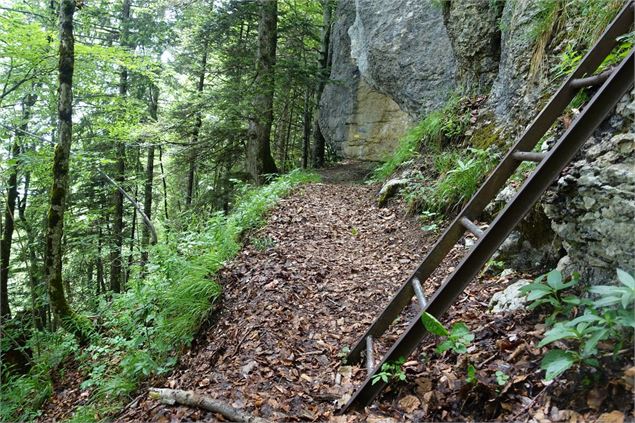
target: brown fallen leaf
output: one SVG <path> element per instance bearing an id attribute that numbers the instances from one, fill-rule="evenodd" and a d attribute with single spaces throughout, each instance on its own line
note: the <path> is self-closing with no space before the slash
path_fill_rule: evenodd
<path id="1" fill-rule="evenodd" d="M 398 403 L 400 408 L 407 413 L 411 413 L 421 405 L 420 401 L 416 396 L 412 395 L 408 395 L 404 397 Z"/>
<path id="2" fill-rule="evenodd" d="M 600 415 L 597 421 L 599 423 L 624 423 L 625 419 L 625 417 L 623 413 L 617 410 L 616 410 L 609 413 L 604 413 Z"/>
<path id="3" fill-rule="evenodd" d="M 607 395 L 606 389 L 599 389 L 595 388 L 595 389 L 590 390 L 587 396 L 586 402 L 588 407 L 594 410 L 599 410 Z"/>

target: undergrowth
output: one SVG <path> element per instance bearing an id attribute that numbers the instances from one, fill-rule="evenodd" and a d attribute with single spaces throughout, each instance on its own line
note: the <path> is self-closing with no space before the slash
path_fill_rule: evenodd
<path id="1" fill-rule="evenodd" d="M 81 383 L 81 389 L 90 392 L 86 404 L 76 409 L 71 421 L 81 422 L 101 420 L 117 412 L 145 378 L 166 373 L 176 364 L 180 352 L 189 345 L 204 320 L 208 317 L 221 293 L 221 287 L 212 277 L 241 248 L 241 234 L 264 223 L 264 214 L 296 185 L 317 180 L 317 175 L 294 171 L 261 188 L 242 187 L 232 212 L 226 216 L 220 212 L 213 215 L 202 227 L 182 233 L 154 247 L 150 253 L 151 259 L 145 279 L 131 280 L 127 291 L 101 300 L 93 316 L 98 330 L 87 348 L 80 350 L 73 338 L 61 332 L 34 335 L 30 342 L 45 346 L 34 357 L 34 364 L 28 375 L 10 378 L 1 391 L 0 421 L 31 420 L 37 416 L 39 408 L 52 391 L 51 374 L 65 358 L 74 355 L 86 379 Z"/>
<path id="2" fill-rule="evenodd" d="M 439 151 L 443 143 L 456 139 L 463 134 L 469 122 L 470 115 L 462 110 L 459 96 L 452 96 L 443 108 L 430 113 L 406 133 L 400 140 L 396 150 L 383 164 L 374 170 L 373 179 L 377 181 L 382 181 L 387 179 L 402 165 L 418 156 L 422 148 L 426 147 L 434 151 Z"/>
<path id="3" fill-rule="evenodd" d="M 450 213 L 456 209 L 460 208 L 474 195 L 486 176 L 498 162 L 499 156 L 493 148 L 487 149 L 468 148 L 447 151 L 437 154 L 434 158 L 434 169 L 440 176 L 431 183 L 427 183 L 427 176 L 423 174 L 417 174 L 415 181 L 406 191 L 404 196 L 412 211 L 421 212 L 428 218 L 433 218 L 445 213 Z"/>

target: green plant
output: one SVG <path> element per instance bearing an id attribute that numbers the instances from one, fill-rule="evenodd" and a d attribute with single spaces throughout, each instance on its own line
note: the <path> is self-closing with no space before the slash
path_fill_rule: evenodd
<path id="1" fill-rule="evenodd" d="M 392 174 L 403 164 L 417 156 L 423 145 L 434 151 L 439 151 L 444 140 L 453 140 L 463 135 L 469 122 L 470 115 L 468 111 L 464 111 L 461 106 L 460 97 L 452 96 L 441 109 L 431 112 L 405 134 L 400 140 L 396 151 L 379 167 L 373 173 L 373 180 L 380 181 L 387 179 Z"/>
<path id="2" fill-rule="evenodd" d="M 498 161 L 499 155 L 492 149 L 485 150 L 473 148 L 468 148 L 467 150 L 442 153 L 436 162 L 439 169 L 444 173 L 430 186 L 425 186 L 420 189 L 417 198 L 421 205 L 421 209 L 431 213 L 443 214 L 451 210 L 461 207 L 477 190 L 485 177 Z"/>
<path id="3" fill-rule="evenodd" d="M 397 381 L 406 381 L 406 375 L 403 369 L 403 365 L 405 362 L 405 358 L 401 357 L 393 362 L 387 362 L 383 364 L 379 372 L 372 376 L 372 382 L 373 385 L 380 381 L 386 382 L 387 383 L 392 380 Z"/>
<path id="4" fill-rule="evenodd" d="M 635 280 L 633 276 L 622 270 L 618 269 L 617 276 L 621 286 L 607 285 L 591 287 L 588 292 L 598 295 L 594 300 L 586 301 L 579 300 L 578 303 L 588 305 L 583 314 L 571 320 L 558 321 L 546 334 L 538 346 L 542 347 L 557 341 L 566 340 L 572 341 L 577 346 L 576 350 L 553 349 L 548 352 L 541 361 L 541 368 L 546 371 L 545 379 L 552 380 L 576 364 L 581 364 L 595 367 L 599 366 L 598 355 L 598 344 L 603 341 L 612 341 L 615 345 L 614 351 L 617 352 L 632 336 L 635 325 Z"/>
<path id="5" fill-rule="evenodd" d="M 564 295 L 567 290 L 572 287 L 578 285 L 580 277 L 578 273 L 574 272 L 567 281 L 563 280 L 561 272 L 557 270 L 552 271 L 535 279 L 533 283 L 526 285 L 520 289 L 521 293 L 527 296 L 527 300 L 530 302 L 528 309 L 532 310 L 540 306 L 549 305 L 552 307 L 552 313 L 546 320 L 547 324 L 551 325 L 559 315 L 569 315 L 574 307 L 582 305 L 587 302 L 574 295 Z"/>
<path id="6" fill-rule="evenodd" d="M 255 249 L 259 251 L 265 251 L 275 246 L 275 241 L 272 237 L 264 236 L 266 237 L 261 237 L 252 239 L 251 242 Z"/>
<path id="7" fill-rule="evenodd" d="M 352 236 L 357 237 L 359 235 L 359 231 L 358 228 L 354 227 L 353 228 L 352 226 L 351 231 Z"/>
<path id="8" fill-rule="evenodd" d="M 468 364 L 467 366 L 466 377 L 466 383 L 469 384 L 475 384 L 479 381 L 478 380 L 476 376 L 476 369 L 472 364 Z"/>
<path id="9" fill-rule="evenodd" d="M 503 372 L 499 370 L 498 369 L 495 373 L 495 376 L 497 384 L 501 386 L 505 385 L 508 381 L 509 379 L 509 375 L 508 375 Z"/>
<path id="10" fill-rule="evenodd" d="M 436 347 L 435 351 L 440 354 L 450 350 L 457 354 L 462 354 L 467 352 L 467 347 L 474 339 L 474 335 L 469 329 L 465 323 L 461 322 L 454 323 L 449 331 L 434 317 L 430 313 L 424 312 L 421 318 L 424 327 L 430 332 L 438 336 L 446 337 L 447 338 Z"/>

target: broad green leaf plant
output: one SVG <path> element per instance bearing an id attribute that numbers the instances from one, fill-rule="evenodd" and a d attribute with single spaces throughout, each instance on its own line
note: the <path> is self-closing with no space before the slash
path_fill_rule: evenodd
<path id="1" fill-rule="evenodd" d="M 558 270 L 551 271 L 548 275 L 539 277 L 533 284 L 527 285 L 524 289 L 532 309 L 542 305 L 551 306 L 553 311 L 546 323 L 551 327 L 545 334 L 538 346 L 543 347 L 558 341 L 569 341 L 576 347 L 572 349 L 555 348 L 547 352 L 541 362 L 541 368 L 546 371 L 545 380 L 553 380 L 575 365 L 585 365 L 596 367 L 600 365 L 599 359 L 600 353 L 599 345 L 602 341 L 613 345 L 613 353 L 617 354 L 625 344 L 631 342 L 635 328 L 635 278 L 625 270 L 617 269 L 618 285 L 603 285 L 590 287 L 587 291 L 593 298 L 583 298 L 573 295 L 564 295 L 564 291 L 579 283 L 579 276 L 574 275 L 569 282 L 563 282 L 562 274 Z M 578 317 L 554 321 L 557 315 L 569 316 L 573 306 L 579 306 L 582 312 Z"/>

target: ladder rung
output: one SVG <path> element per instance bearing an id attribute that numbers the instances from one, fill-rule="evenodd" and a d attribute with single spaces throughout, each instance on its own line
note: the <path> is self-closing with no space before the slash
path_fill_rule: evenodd
<path id="1" fill-rule="evenodd" d="M 366 337 L 366 367 L 369 374 L 371 374 L 374 368 L 373 349 L 373 343 L 372 336 L 370 335 Z"/>
<path id="2" fill-rule="evenodd" d="M 427 303 L 427 301 L 424 295 L 422 287 L 420 282 L 418 278 L 414 277 L 411 282 L 420 307 L 422 309 L 426 307 Z"/>
<path id="3" fill-rule="evenodd" d="M 460 220 L 461 224 L 478 238 L 482 237 L 484 233 L 479 227 L 466 217 L 462 217 Z"/>
<path id="4" fill-rule="evenodd" d="M 580 88 L 598 85 L 604 83 L 612 73 L 613 69 L 611 68 L 599 74 L 583 78 L 574 79 L 570 81 L 569 86 L 573 88 Z"/>
<path id="5" fill-rule="evenodd" d="M 540 162 L 546 157 L 547 153 L 543 152 L 531 152 L 519 151 L 515 151 L 512 155 L 513 158 L 520 161 L 527 161 Z"/>

